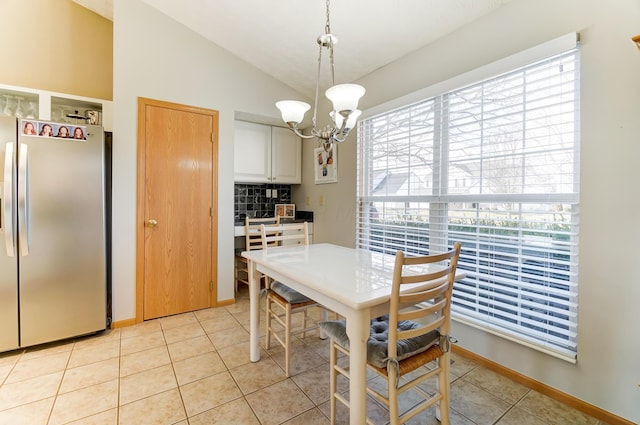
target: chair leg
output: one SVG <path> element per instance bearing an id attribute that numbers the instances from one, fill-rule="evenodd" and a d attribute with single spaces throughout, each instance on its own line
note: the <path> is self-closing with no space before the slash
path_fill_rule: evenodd
<path id="1" fill-rule="evenodd" d="M 270 298 L 268 293 L 267 292 L 266 299 L 266 317 L 265 324 L 266 328 L 265 337 L 265 344 L 266 350 L 270 350 L 270 342 L 271 314 L 271 303 Z"/>
<path id="2" fill-rule="evenodd" d="M 388 371 L 387 382 L 387 398 L 389 410 L 390 421 L 390 425 L 399 425 L 398 391 L 396 386 L 397 376 L 397 372 L 395 368 L 391 367 Z"/>
<path id="3" fill-rule="evenodd" d="M 285 315 L 285 349 L 285 374 L 288 378 L 290 375 L 290 363 L 291 341 L 291 304 L 287 303 Z"/>
<path id="4" fill-rule="evenodd" d="M 307 316 L 308 309 L 305 308 L 303 311 L 303 330 L 306 330 L 307 326 L 307 324 L 308 314 Z M 303 331 L 302 333 L 302 337 L 303 339 L 306 338 L 306 331 Z"/>
<path id="5" fill-rule="evenodd" d="M 450 365 L 450 353 L 446 353 L 438 359 L 440 370 L 437 382 L 437 391 L 442 395 L 442 399 L 436 405 L 436 418 L 444 425 L 450 425 L 449 395 L 450 391 L 449 373 Z"/>
<path id="6" fill-rule="evenodd" d="M 234 259 L 234 296 L 237 294 L 238 290 L 238 260 L 236 256 Z"/>
<path id="7" fill-rule="evenodd" d="M 335 425 L 336 417 L 336 399 L 335 394 L 337 391 L 337 372 L 335 368 L 337 361 L 337 350 L 335 346 L 335 342 L 331 339 L 330 348 L 330 409 L 330 421 L 331 425 Z"/>

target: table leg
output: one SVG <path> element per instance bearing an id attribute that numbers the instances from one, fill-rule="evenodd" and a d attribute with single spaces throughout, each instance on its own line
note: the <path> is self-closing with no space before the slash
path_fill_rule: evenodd
<path id="1" fill-rule="evenodd" d="M 256 264 L 252 261 L 248 261 L 249 288 L 250 302 L 250 359 L 252 362 L 256 362 L 260 360 L 260 316 L 260 299 L 259 295 L 260 289 L 260 275 L 256 268 Z"/>
<path id="2" fill-rule="evenodd" d="M 327 321 L 328 319 L 328 311 L 326 308 L 322 308 L 321 311 L 321 321 Z M 328 336 L 324 330 L 322 329 L 320 329 L 319 334 L 320 339 L 324 340 L 328 338 Z"/>
<path id="3" fill-rule="evenodd" d="M 364 425 L 366 421 L 366 401 L 367 351 L 367 343 L 370 332 L 370 312 L 366 308 L 365 310 L 353 311 L 346 315 L 346 328 L 349 339 L 350 362 L 349 366 L 350 370 L 350 394 L 349 398 L 350 402 L 350 425 Z"/>

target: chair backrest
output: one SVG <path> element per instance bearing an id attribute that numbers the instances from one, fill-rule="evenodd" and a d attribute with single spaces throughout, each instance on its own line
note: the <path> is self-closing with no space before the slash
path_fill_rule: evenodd
<path id="1" fill-rule="evenodd" d="M 263 248 L 261 230 L 261 225 L 265 224 L 270 225 L 280 225 L 280 215 L 275 217 L 265 218 L 252 218 L 246 217 L 245 222 L 245 250 L 257 250 Z"/>
<path id="2" fill-rule="evenodd" d="M 301 223 L 291 223 L 276 225 L 261 225 L 261 231 L 262 245 L 263 249 L 273 246 L 283 245 L 288 243 L 293 244 L 309 245 L 308 224 L 306 221 Z"/>
<path id="3" fill-rule="evenodd" d="M 396 255 L 389 315 L 388 358 L 395 358 L 397 354 L 397 341 L 415 337 L 426 334 L 436 329 L 444 336 L 448 336 L 450 328 L 450 308 L 453 287 L 460 250 L 461 242 L 456 242 L 451 250 L 443 253 L 424 256 L 407 257 L 399 250 Z M 398 331 L 398 321 L 411 320 L 424 325 L 417 328 L 402 331 Z"/>

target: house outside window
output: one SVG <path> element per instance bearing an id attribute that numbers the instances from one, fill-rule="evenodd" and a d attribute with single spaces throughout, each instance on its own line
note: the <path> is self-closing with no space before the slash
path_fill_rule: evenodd
<path id="1" fill-rule="evenodd" d="M 577 352 L 579 197 L 579 51 L 577 46 L 497 75 L 365 118 L 358 127 L 359 209 L 356 244 L 360 248 L 392 254 L 399 249 L 411 255 L 443 251 L 459 240 L 463 246 L 457 268 L 467 276 L 454 285 L 452 311 L 455 319 L 574 362 Z"/>

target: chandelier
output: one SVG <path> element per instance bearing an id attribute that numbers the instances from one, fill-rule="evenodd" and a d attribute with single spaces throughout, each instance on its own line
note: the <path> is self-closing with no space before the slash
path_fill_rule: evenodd
<path id="1" fill-rule="evenodd" d="M 276 106 L 281 112 L 282 118 L 293 132 L 301 138 L 308 139 L 316 137 L 326 150 L 330 150 L 334 142 L 343 142 L 347 137 L 350 131 L 355 125 L 361 111 L 357 109 L 359 99 L 365 94 L 365 88 L 356 84 L 343 84 L 335 85 L 333 46 L 338 43 L 337 37 L 330 32 L 329 0 L 326 0 L 326 16 L 325 33 L 317 37 L 317 42 L 319 46 L 318 65 L 314 106 L 312 122 L 313 126 L 310 135 L 303 135 L 298 126 L 302 121 L 306 112 L 310 109 L 310 105 L 304 102 L 293 100 L 285 100 L 276 102 Z M 327 49 L 329 55 L 332 87 L 328 88 L 325 93 L 326 97 L 333 102 L 333 110 L 329 114 L 333 124 L 319 129 L 316 123 L 322 58 L 323 49 Z"/>

